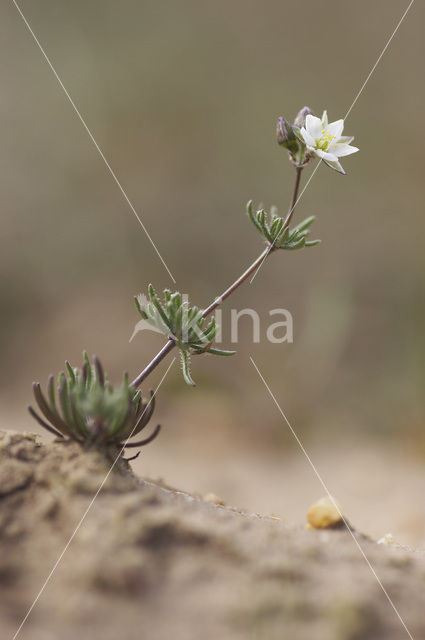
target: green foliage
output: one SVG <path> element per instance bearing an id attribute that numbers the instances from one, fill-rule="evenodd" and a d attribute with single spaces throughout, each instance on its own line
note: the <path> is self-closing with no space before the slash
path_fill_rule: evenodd
<path id="1" fill-rule="evenodd" d="M 140 432 L 148 423 L 154 410 L 155 402 L 153 391 L 149 400 L 143 400 L 140 391 L 129 385 L 128 375 L 124 374 L 123 381 L 120 387 L 114 388 L 109 382 L 97 357 L 93 357 L 93 365 L 84 351 L 84 363 L 82 369 L 74 368 L 66 361 L 66 371 L 59 374 L 56 385 L 53 374 L 49 378 L 47 389 L 47 397 L 43 394 L 39 383 L 32 384 L 36 402 L 45 420 L 36 413 L 33 408 L 29 407 L 30 414 L 45 428 L 59 437 L 66 437 L 84 443 L 106 444 L 119 443 Z M 130 443 L 125 446 L 141 446 L 153 440 L 159 432 L 158 426 L 151 437 L 137 443 Z"/>
<path id="2" fill-rule="evenodd" d="M 195 306 L 191 306 L 178 291 L 173 293 L 166 288 L 163 293 L 164 299 L 160 300 L 152 285 L 149 285 L 148 291 L 149 299 L 145 299 L 142 295 L 135 298 L 136 307 L 142 318 L 157 330 L 173 340 L 180 352 L 184 379 L 190 385 L 195 385 L 190 373 L 190 356 L 205 353 L 225 356 L 232 355 L 236 352 L 222 350 L 211 347 L 218 329 L 215 318 L 211 318 L 208 323 L 203 316 L 203 311 Z"/>
<path id="3" fill-rule="evenodd" d="M 263 208 L 254 213 L 252 200 L 247 203 L 247 213 L 252 223 L 257 230 L 274 249 L 293 250 L 314 246 L 321 242 L 318 240 L 306 240 L 311 232 L 309 228 L 315 219 L 315 216 L 310 216 L 291 229 L 289 228 L 284 219 L 278 216 L 277 207 L 272 207 L 269 215 Z"/>

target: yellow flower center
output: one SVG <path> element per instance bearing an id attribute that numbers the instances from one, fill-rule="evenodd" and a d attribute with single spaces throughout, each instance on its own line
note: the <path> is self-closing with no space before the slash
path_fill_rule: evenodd
<path id="1" fill-rule="evenodd" d="M 326 151 L 329 147 L 332 142 L 335 138 L 336 137 L 329 134 L 330 133 L 323 130 L 322 131 L 321 133 L 324 134 L 319 138 L 315 138 L 316 146 L 316 148 Z"/>

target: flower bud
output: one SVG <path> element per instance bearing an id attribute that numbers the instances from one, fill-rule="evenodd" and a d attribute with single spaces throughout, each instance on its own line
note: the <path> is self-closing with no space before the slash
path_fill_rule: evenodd
<path id="1" fill-rule="evenodd" d="M 279 117 L 277 121 L 277 126 L 276 131 L 278 144 L 288 149 L 291 154 L 295 154 L 298 150 L 299 146 L 297 138 L 294 133 L 291 126 L 283 117 Z"/>
<path id="2" fill-rule="evenodd" d="M 294 121 L 294 125 L 300 128 L 305 126 L 306 116 L 310 114 L 312 114 L 312 110 L 308 107 L 304 106 L 298 113 Z"/>

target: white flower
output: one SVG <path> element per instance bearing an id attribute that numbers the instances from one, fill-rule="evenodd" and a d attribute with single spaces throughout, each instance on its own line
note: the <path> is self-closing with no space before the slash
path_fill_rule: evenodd
<path id="1" fill-rule="evenodd" d="M 307 147 L 307 150 L 321 158 L 324 162 L 332 168 L 344 174 L 346 174 L 337 158 L 349 155 L 358 151 L 358 148 L 350 145 L 354 137 L 342 136 L 344 125 L 343 118 L 332 123 L 328 124 L 327 112 L 325 110 L 321 119 L 310 114 L 306 115 L 305 126 L 300 129 L 300 133 Z"/>

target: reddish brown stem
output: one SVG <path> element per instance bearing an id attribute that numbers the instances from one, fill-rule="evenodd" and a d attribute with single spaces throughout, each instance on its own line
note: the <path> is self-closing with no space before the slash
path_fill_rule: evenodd
<path id="1" fill-rule="evenodd" d="M 268 246 L 252 264 L 246 269 L 244 273 L 217 298 L 204 310 L 202 315 L 204 318 L 208 316 L 244 282 L 260 265 L 270 252 L 270 247 Z M 131 386 L 137 388 L 160 363 L 175 346 L 174 340 L 171 337 L 158 353 L 139 375 L 132 381 Z"/>
<path id="2" fill-rule="evenodd" d="M 253 263 L 244 271 L 240 277 L 236 280 L 217 298 L 203 311 L 202 317 L 204 318 L 208 316 L 243 283 L 247 280 L 250 275 L 256 271 L 267 257 L 276 248 L 269 244 Z M 169 338 L 167 342 L 158 353 L 139 375 L 132 381 L 131 386 L 137 388 L 171 351 L 175 345 L 174 339 Z M 288 227 L 291 221 L 297 201 L 299 187 L 302 169 L 304 167 L 296 167 L 296 174 L 291 201 L 288 213 L 284 223 L 284 228 Z"/>

